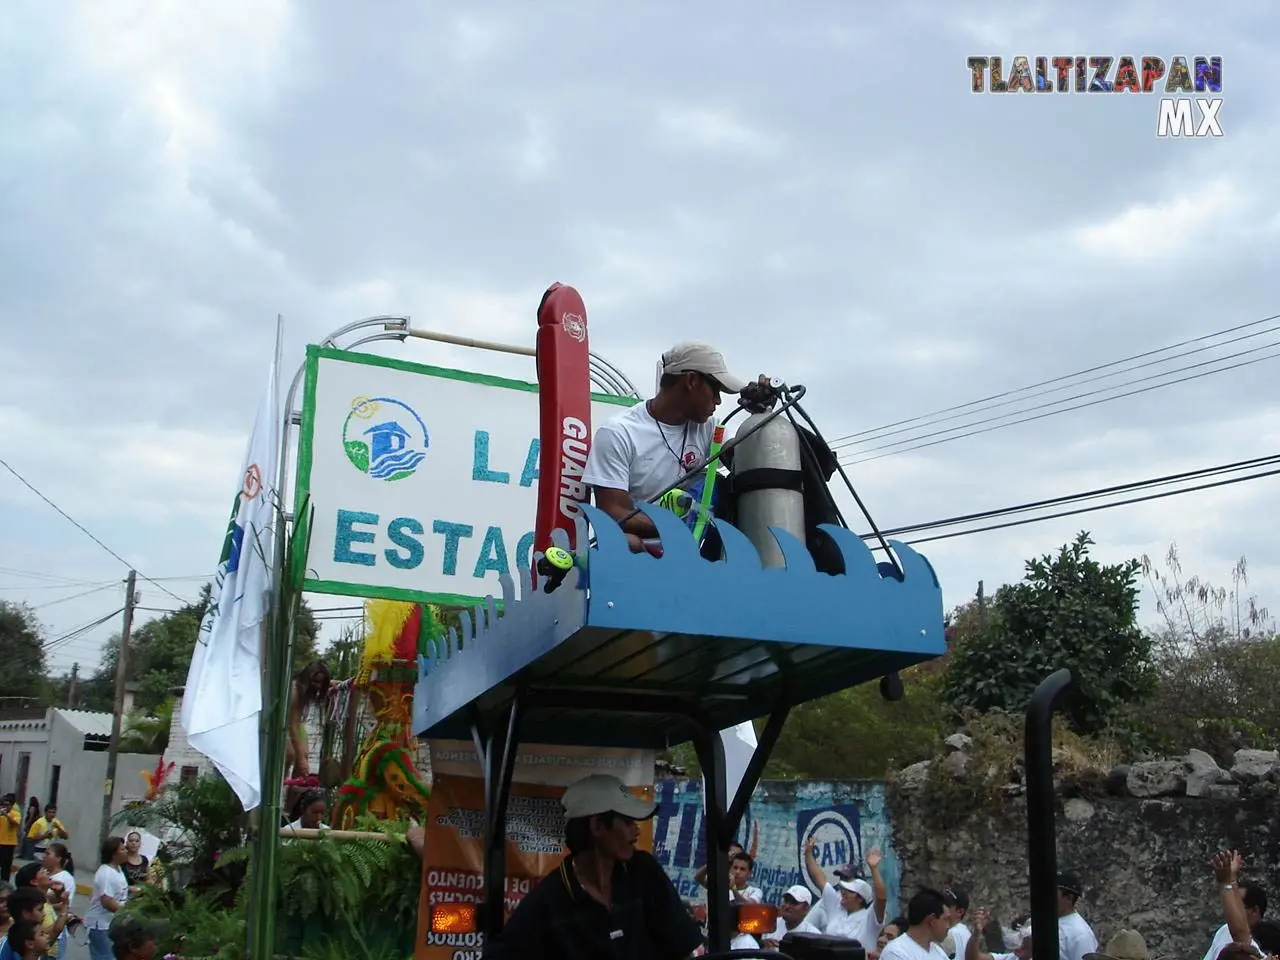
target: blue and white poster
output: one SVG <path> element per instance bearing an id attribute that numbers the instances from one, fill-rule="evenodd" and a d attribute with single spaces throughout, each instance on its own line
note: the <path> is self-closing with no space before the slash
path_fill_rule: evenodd
<path id="1" fill-rule="evenodd" d="M 889 890 L 888 916 L 897 913 L 899 868 L 892 841 L 883 785 L 875 782 L 767 781 L 756 788 L 736 838 L 756 861 L 752 884 L 762 889 L 766 902 L 777 904 L 784 890 L 797 883 L 807 886 L 816 895 L 820 892 L 803 859 L 806 846 L 816 845 L 818 865 L 830 879 L 833 870 L 851 864 L 864 871 L 865 852 L 878 847 L 884 856 L 881 871 Z M 655 786 L 659 807 L 654 826 L 654 853 L 685 900 L 702 900 L 706 895 L 693 876 L 706 861 L 701 780 L 662 780 Z"/>

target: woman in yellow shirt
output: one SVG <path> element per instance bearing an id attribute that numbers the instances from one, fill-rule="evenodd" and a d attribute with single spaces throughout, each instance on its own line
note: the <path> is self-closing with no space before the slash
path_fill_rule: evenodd
<path id="1" fill-rule="evenodd" d="M 11 876 L 14 858 L 19 838 L 21 823 L 21 813 L 16 804 L 16 797 L 12 794 L 6 794 L 0 801 L 0 881 L 8 882 Z"/>
<path id="2" fill-rule="evenodd" d="M 46 806 L 44 815 L 35 821 L 28 832 L 27 837 L 34 842 L 33 852 L 36 859 L 42 858 L 48 842 L 54 840 L 65 840 L 69 838 L 69 834 L 62 822 L 56 818 L 56 805 L 51 804 Z"/>

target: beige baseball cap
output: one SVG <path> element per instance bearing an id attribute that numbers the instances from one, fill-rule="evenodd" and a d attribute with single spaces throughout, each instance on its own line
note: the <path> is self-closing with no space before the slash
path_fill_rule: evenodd
<path id="1" fill-rule="evenodd" d="M 658 807 L 656 802 L 646 801 L 633 794 L 617 777 L 603 774 L 594 774 L 577 781 L 566 789 L 561 800 L 566 816 L 570 820 L 613 812 L 637 821 L 648 820 L 656 814 Z"/>
<path id="2" fill-rule="evenodd" d="M 725 393 L 738 394 L 748 383 L 729 372 L 722 354 L 711 345 L 700 341 L 687 341 L 676 344 L 661 356 L 661 375 L 680 374 L 690 372 L 701 373 L 715 381 Z"/>

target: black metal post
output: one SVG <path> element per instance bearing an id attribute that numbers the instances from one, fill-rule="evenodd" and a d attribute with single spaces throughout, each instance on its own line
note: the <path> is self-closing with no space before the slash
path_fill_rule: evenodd
<path id="1" fill-rule="evenodd" d="M 490 735 L 481 757 L 484 767 L 486 810 L 484 850 L 484 909 L 480 918 L 480 931 L 487 937 L 500 935 L 505 919 L 506 887 L 505 859 L 506 849 L 506 816 L 519 740 L 518 736 L 523 704 L 518 693 L 510 705 L 505 730 L 497 731 Z"/>
<path id="2" fill-rule="evenodd" d="M 707 893 L 709 948 L 711 952 L 728 950 L 732 938 L 728 883 L 728 845 L 731 839 L 726 830 L 725 802 L 726 782 L 724 748 L 718 732 L 700 724 L 694 744 L 703 773 L 704 785 L 704 831 L 707 854 Z"/>
<path id="3" fill-rule="evenodd" d="M 1031 916 L 1034 960 L 1059 960 L 1055 802 L 1052 763 L 1052 720 L 1055 703 L 1072 682 L 1071 672 L 1064 668 L 1055 672 L 1041 682 L 1032 695 L 1026 711 L 1025 730 L 1025 757 Z"/>

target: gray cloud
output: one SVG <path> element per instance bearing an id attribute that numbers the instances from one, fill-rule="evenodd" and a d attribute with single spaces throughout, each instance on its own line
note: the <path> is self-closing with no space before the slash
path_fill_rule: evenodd
<path id="1" fill-rule="evenodd" d="M 648 5 L 603 13 L 572 4 L 380 4 L 376 18 L 343 4 L 220 3 L 217 15 L 83 7 L 72 17 L 28 6 L 1 57 L 0 295 L 6 348 L 0 355 L 0 420 L 6 458 L 126 557 L 156 577 L 210 570 L 266 365 L 274 314 L 285 313 L 291 370 L 304 344 L 361 315 L 405 311 L 421 325 L 477 337 L 529 342 L 538 296 L 556 278 L 577 285 L 588 303 L 595 346 L 647 388 L 657 352 L 688 335 L 716 340 L 746 373 L 766 370 L 809 385 L 811 410 L 834 438 L 1275 313 L 1272 255 L 1280 222 L 1272 173 L 1277 113 L 1265 68 L 1280 19 L 1265 3 L 1236 4 L 1206 22 L 1198 5 L 1166 3 L 1140 14 L 1099 3 L 1037 13 L 1011 2 L 944 12 L 924 2 L 851 12 L 843 5 Z M 881 523 L 897 525 L 1275 451 L 1274 364 L 1263 363 L 1151 393 L 857 465 L 852 475 Z M 1186 567 L 1216 577 L 1247 551 L 1259 590 L 1280 588 L 1280 557 L 1256 521 L 1273 486 L 1264 482 L 929 546 L 951 600 L 1021 574 L 1022 561 L 1089 527 L 1108 558 L 1182 543 Z M 1214 142 L 1156 141 L 1153 96 L 972 96 L 965 57 L 1068 54 L 1223 55 L 1226 137 Z M 0 484 L 8 566 L 102 581 L 122 572 L 114 562 L 15 484 Z M 530 377 L 529 363 L 418 344 L 378 351 Z M 50 628 L 66 631 L 110 607 L 96 597 L 48 608 Z M 74 653 L 90 658 L 103 628 Z M 7 598 L 28 595 L 0 574 Z"/>

